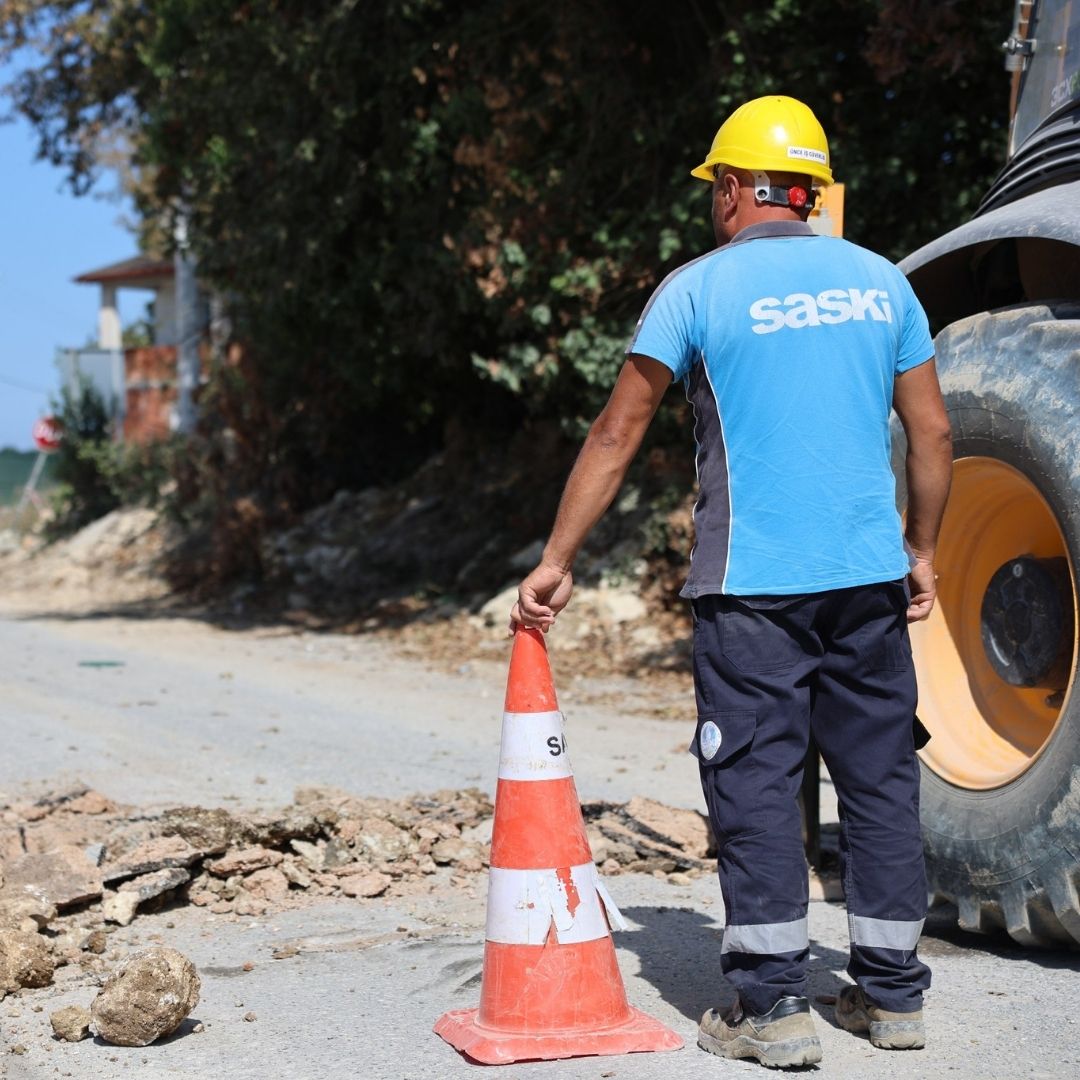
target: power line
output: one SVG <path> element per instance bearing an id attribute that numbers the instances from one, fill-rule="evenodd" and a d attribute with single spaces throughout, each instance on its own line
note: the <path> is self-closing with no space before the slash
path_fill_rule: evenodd
<path id="1" fill-rule="evenodd" d="M 11 379 L 5 376 L 0 375 L 0 383 L 18 389 L 36 394 L 47 395 L 54 392 L 54 391 Z"/>

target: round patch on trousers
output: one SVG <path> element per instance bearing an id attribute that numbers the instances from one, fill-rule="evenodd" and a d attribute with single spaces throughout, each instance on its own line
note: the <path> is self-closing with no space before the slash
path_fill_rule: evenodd
<path id="1" fill-rule="evenodd" d="M 704 759 L 710 760 L 714 758 L 720 747 L 722 740 L 722 734 L 716 723 L 707 720 L 701 727 L 698 740 L 701 753 Z"/>

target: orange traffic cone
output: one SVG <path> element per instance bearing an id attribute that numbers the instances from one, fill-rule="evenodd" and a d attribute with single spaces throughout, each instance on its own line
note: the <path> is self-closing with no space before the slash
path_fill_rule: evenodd
<path id="1" fill-rule="evenodd" d="M 485 1064 L 678 1049 L 684 1044 L 676 1033 L 627 1004 L 608 923 L 625 930 L 625 924 L 597 873 L 585 830 L 541 632 L 520 627 L 515 636 L 507 688 L 491 853 L 485 952 L 480 1008 L 447 1012 L 433 1030 L 466 1056 Z"/>

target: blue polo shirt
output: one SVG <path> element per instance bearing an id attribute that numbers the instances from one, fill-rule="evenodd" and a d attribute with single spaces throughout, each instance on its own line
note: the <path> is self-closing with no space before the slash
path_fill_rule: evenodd
<path id="1" fill-rule="evenodd" d="M 696 541 L 683 597 L 717 593 L 752 596 L 801 594 L 898 579 L 909 572 L 890 461 L 889 419 L 895 375 L 932 359 L 934 351 L 926 317 L 903 274 L 886 259 L 842 239 L 818 236 L 801 222 L 770 222 L 743 229 L 730 243 L 677 269 L 659 286 L 645 308 L 627 352 L 654 358 L 682 380 L 694 411 L 699 494 L 694 514 Z"/>

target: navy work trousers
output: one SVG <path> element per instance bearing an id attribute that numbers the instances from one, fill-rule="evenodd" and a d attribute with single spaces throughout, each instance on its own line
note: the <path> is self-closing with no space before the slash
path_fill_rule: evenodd
<path id="1" fill-rule="evenodd" d="M 701 596 L 694 601 L 694 674 L 699 716 L 692 752 L 698 757 L 704 794 L 719 850 L 718 867 L 727 920 L 720 963 L 749 1013 L 766 1013 L 782 996 L 806 994 L 808 880 L 798 802 L 809 732 L 813 733 L 836 789 L 840 808 L 840 857 L 851 944 L 848 972 L 877 1005 L 907 1013 L 918 1009 L 931 975 L 915 951 L 928 904 L 918 808 L 919 772 L 913 737 L 916 689 L 906 622 L 907 592 L 901 581 L 788 597 Z"/>

